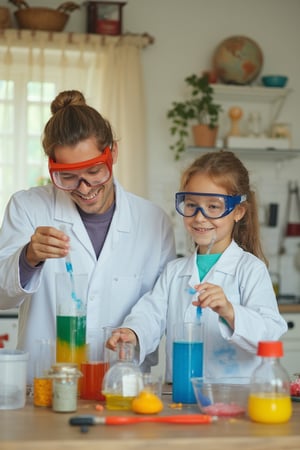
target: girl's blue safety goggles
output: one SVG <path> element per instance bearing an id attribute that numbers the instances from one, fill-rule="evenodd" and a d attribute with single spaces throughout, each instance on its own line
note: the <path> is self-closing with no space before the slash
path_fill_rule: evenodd
<path id="1" fill-rule="evenodd" d="M 177 212 L 185 217 L 195 217 L 200 210 L 203 216 L 209 219 L 219 219 L 231 213 L 235 207 L 248 199 L 246 195 L 241 195 L 233 196 L 221 194 L 209 193 L 185 192 L 179 192 L 175 194 L 175 203 Z"/>

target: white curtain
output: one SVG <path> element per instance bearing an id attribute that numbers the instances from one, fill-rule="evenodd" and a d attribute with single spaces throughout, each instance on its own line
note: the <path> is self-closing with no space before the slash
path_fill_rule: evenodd
<path id="1" fill-rule="evenodd" d="M 56 90 L 55 95 L 63 89 L 76 89 L 83 92 L 88 104 L 95 107 L 111 124 L 119 144 L 119 159 L 114 169 L 115 175 L 125 188 L 139 195 L 146 196 L 146 158 L 144 89 L 141 62 L 141 50 L 151 42 L 150 36 L 142 35 L 103 36 L 93 34 L 55 33 L 36 31 L 7 29 L 0 31 L 0 80 L 14 80 L 33 81 L 45 83 L 54 83 Z M 40 104 L 41 114 L 36 115 L 42 132 L 43 126 L 50 116 L 50 100 L 46 94 L 44 102 L 48 103 L 48 117 L 45 116 L 45 104 Z M 3 105 L 9 108 L 9 90 L 6 85 L 7 97 L 1 108 L 1 120 L 10 115 Z M 22 116 L 18 116 L 20 122 L 14 124 L 15 132 L 22 126 Z M 23 151 L 24 142 L 17 147 L 16 156 Z M 0 148 L 0 159 L 2 166 L 5 149 Z"/>

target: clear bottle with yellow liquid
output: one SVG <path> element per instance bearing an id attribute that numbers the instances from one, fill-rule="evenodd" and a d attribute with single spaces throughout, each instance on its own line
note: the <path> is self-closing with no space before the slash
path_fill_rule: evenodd
<path id="1" fill-rule="evenodd" d="M 256 422 L 274 424 L 287 422 L 290 418 L 292 414 L 292 404 L 290 394 L 290 379 L 285 369 L 281 364 L 280 359 L 283 355 L 283 345 L 281 341 L 261 341 L 258 345 L 257 355 L 262 358 L 260 365 L 255 370 L 250 381 L 251 385 L 248 403 L 248 414 L 251 420 Z"/>
<path id="2" fill-rule="evenodd" d="M 106 373 L 103 380 L 102 393 L 105 397 L 106 404 L 106 408 L 110 410 L 130 410 L 132 401 L 139 393 L 143 386 L 143 381 L 142 374 L 138 366 L 134 361 L 134 346 L 130 343 L 123 342 L 118 344 L 117 353 L 118 351 L 118 359 L 116 363 L 114 363 Z"/>

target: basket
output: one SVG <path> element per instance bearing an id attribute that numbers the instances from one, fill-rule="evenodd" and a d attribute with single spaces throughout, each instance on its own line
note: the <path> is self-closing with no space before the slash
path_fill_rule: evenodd
<path id="1" fill-rule="evenodd" d="M 4 7 L 0 7 L 0 29 L 4 29 L 9 28 L 12 26 L 11 21 L 10 12 L 8 8 Z"/>
<path id="2" fill-rule="evenodd" d="M 48 31 L 62 31 L 68 21 L 69 15 L 57 10 L 52 9 L 48 8 L 28 8 L 26 9 L 21 9 L 15 12 L 15 15 L 18 26 L 18 28 L 23 29 L 37 30 Z"/>

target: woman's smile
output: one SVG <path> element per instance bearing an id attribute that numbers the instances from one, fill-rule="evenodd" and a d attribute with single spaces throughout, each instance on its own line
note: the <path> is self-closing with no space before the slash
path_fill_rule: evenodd
<path id="1" fill-rule="evenodd" d="M 103 188 L 103 186 L 101 186 L 96 189 L 97 190 L 92 190 L 87 194 L 83 194 L 82 192 L 78 191 L 74 191 L 73 190 L 72 195 L 78 197 L 85 202 L 92 202 L 93 204 L 93 201 L 98 195 Z"/>

